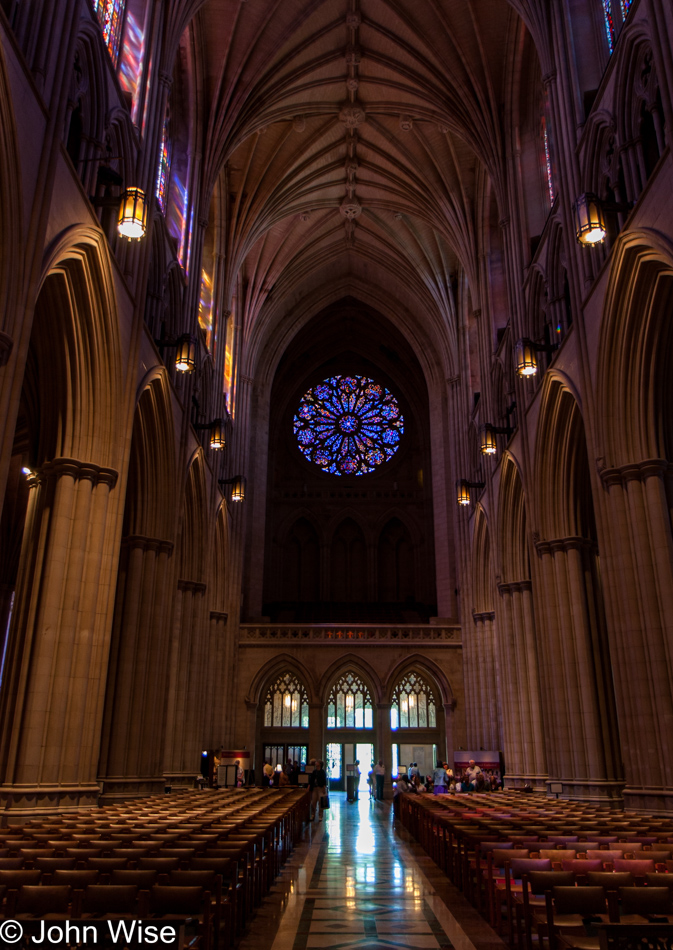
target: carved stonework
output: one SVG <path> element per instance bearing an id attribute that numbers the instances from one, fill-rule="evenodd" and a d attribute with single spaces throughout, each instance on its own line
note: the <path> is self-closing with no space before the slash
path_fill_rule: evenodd
<path id="1" fill-rule="evenodd" d="M 410 626 L 346 625 L 326 625 L 242 624 L 240 628 L 240 646 L 267 645 L 274 642 L 281 642 L 285 645 L 293 644 L 304 645 L 308 642 L 331 644 L 338 646 L 360 644 L 372 645 L 374 643 L 397 645 L 401 642 L 427 642 L 453 644 L 459 646 L 461 642 L 461 629 L 459 625 L 451 626 L 421 625 Z"/>
<path id="2" fill-rule="evenodd" d="M 354 129 L 359 127 L 365 120 L 365 111 L 363 106 L 358 102 L 353 103 L 346 103 L 341 109 L 339 115 L 339 119 L 347 129 Z"/>
<path id="3" fill-rule="evenodd" d="M 350 197 L 346 196 L 343 200 L 340 206 L 340 212 L 347 220 L 353 220 L 359 216 L 362 210 L 362 206 L 356 196 Z"/>
<path id="4" fill-rule="evenodd" d="M 401 131 L 408 132 L 412 131 L 413 127 L 413 118 L 408 115 L 401 115 L 399 119 L 399 126 Z"/>

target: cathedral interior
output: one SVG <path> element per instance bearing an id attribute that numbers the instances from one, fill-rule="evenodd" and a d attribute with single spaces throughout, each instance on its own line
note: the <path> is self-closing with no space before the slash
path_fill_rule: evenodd
<path id="1" fill-rule="evenodd" d="M 673 5 L 661 0 L 0 0 L 0 812 L 2 824 L 193 788 L 204 750 L 238 750 L 259 784 L 263 761 L 327 759 L 336 789 L 356 756 L 388 766 L 481 750 L 498 754 L 509 788 L 651 814 L 673 814 L 673 247 Z"/>

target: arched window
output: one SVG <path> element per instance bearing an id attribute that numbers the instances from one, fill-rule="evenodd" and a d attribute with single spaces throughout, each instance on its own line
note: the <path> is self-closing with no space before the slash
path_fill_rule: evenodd
<path id="1" fill-rule="evenodd" d="M 93 0 L 93 7 L 102 31 L 104 41 L 115 67 L 119 57 L 123 27 L 125 0 Z"/>
<path id="2" fill-rule="evenodd" d="M 349 671 L 341 676 L 333 686 L 329 696 L 328 705 L 327 729 L 344 728 L 369 729 L 373 728 L 373 710 L 371 698 L 368 688 L 356 673 Z"/>
<path id="3" fill-rule="evenodd" d="M 433 728 L 437 727 L 436 702 L 432 689 L 420 674 L 412 671 L 406 674 L 394 689 L 391 710 L 391 727 L 394 731 L 399 728 Z"/>
<path id="4" fill-rule="evenodd" d="M 554 191 L 552 167 L 550 140 L 545 114 L 543 115 L 541 125 L 542 140 L 544 152 L 545 172 L 550 204 L 553 205 L 555 195 Z"/>
<path id="5" fill-rule="evenodd" d="M 267 692 L 264 709 L 264 727 L 309 728 L 309 707 L 306 689 L 294 674 L 288 672 L 279 676 Z"/>

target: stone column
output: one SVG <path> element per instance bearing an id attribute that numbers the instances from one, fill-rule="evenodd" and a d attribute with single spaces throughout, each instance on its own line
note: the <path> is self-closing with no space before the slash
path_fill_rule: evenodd
<path id="1" fill-rule="evenodd" d="M 199 772 L 200 756 L 205 740 L 206 704 L 209 698 L 204 695 L 206 672 L 208 639 L 205 615 L 205 584 L 180 579 L 174 602 L 174 628 L 170 667 L 170 682 L 167 713 L 165 775 L 166 783 L 176 788 L 192 788 Z"/>
<path id="2" fill-rule="evenodd" d="M 110 632 L 110 588 L 116 561 L 108 550 L 114 530 L 108 500 L 118 478 L 114 471 L 72 459 L 58 459 L 47 463 L 31 481 L 13 620 L 6 660 L 7 676 L 0 713 L 2 726 L 0 806 L 22 817 L 54 808 L 61 811 L 96 803 L 98 796 L 97 772 Z"/>
<path id="3" fill-rule="evenodd" d="M 255 785 L 261 786 L 262 782 L 264 760 L 263 751 L 263 745 L 261 739 L 261 734 L 257 724 L 259 703 L 249 700 L 245 701 L 247 720 L 246 730 L 247 742 L 247 747 L 253 752 L 251 766 L 255 774 Z M 233 747 L 238 748 L 236 744 Z"/>
<path id="4" fill-rule="evenodd" d="M 378 719 L 377 726 L 377 737 L 378 747 L 375 752 L 375 762 L 382 758 L 386 771 L 384 790 L 384 798 L 392 798 L 392 784 L 391 780 L 392 772 L 392 733 L 390 715 L 392 703 L 377 703 L 376 706 Z"/>
<path id="5" fill-rule="evenodd" d="M 614 701 L 610 688 L 600 602 L 593 587 L 590 562 L 595 556 L 592 542 L 581 538 L 572 537 L 537 543 L 537 550 L 542 559 L 543 587 L 547 621 L 542 627 L 540 640 L 545 661 L 544 719 L 547 724 L 547 742 L 549 758 L 549 780 L 562 783 L 564 796 L 607 802 L 621 802 L 622 784 L 611 736 L 615 726 L 612 713 Z"/>
<path id="6" fill-rule="evenodd" d="M 99 779 L 103 784 L 103 804 L 121 799 L 162 794 L 164 786 L 163 768 L 168 672 L 167 604 L 173 546 L 171 542 L 135 536 L 125 539 L 122 546 L 106 695 Z"/>
<path id="7" fill-rule="evenodd" d="M 210 642 L 208 664 L 209 674 L 207 695 L 211 698 L 210 723 L 206 743 L 209 748 L 219 748 L 223 743 L 228 732 L 226 720 L 227 694 L 230 684 L 227 674 L 227 628 L 228 614 L 223 612 L 210 611 Z"/>
<path id="8" fill-rule="evenodd" d="M 445 750 L 438 749 L 438 754 L 444 761 L 444 754 L 446 759 L 452 769 L 455 759 L 454 757 L 455 749 L 453 729 L 453 716 L 457 701 L 453 700 L 450 702 L 442 704 L 444 710 L 445 726 Z M 434 769 L 436 762 L 431 762 L 432 769 Z"/>
<path id="9" fill-rule="evenodd" d="M 470 704 L 472 728 L 470 742 L 471 747 L 491 750 L 500 749 L 500 739 L 498 733 L 498 688 L 496 678 L 495 649 L 495 612 L 473 613 L 475 645 L 471 651 Z"/>
<path id="10" fill-rule="evenodd" d="M 624 801 L 627 807 L 670 813 L 673 809 L 673 545 L 670 514 L 664 479 L 672 467 L 664 460 L 649 460 L 641 463 L 601 472 L 608 493 L 607 524 L 610 548 L 606 573 L 615 578 L 612 594 L 613 606 L 609 629 L 622 759 L 625 771 Z M 656 778 L 649 776 L 642 765 L 649 761 L 657 761 Z"/>
<path id="11" fill-rule="evenodd" d="M 325 727 L 325 704 L 321 703 L 309 703 L 309 739 L 308 758 L 324 759 L 326 752 Z"/>

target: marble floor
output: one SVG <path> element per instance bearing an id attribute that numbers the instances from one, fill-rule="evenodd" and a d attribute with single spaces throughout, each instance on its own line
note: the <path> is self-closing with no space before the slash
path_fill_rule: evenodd
<path id="1" fill-rule="evenodd" d="M 347 803 L 344 794 L 330 793 L 331 807 L 322 821 L 314 821 L 265 900 L 241 944 L 241 950 L 407 950 L 434 950 L 453 947 L 457 950 L 505 950 L 505 945 L 399 824 L 394 821 L 390 803 L 369 801 L 365 795 L 356 803 Z"/>

